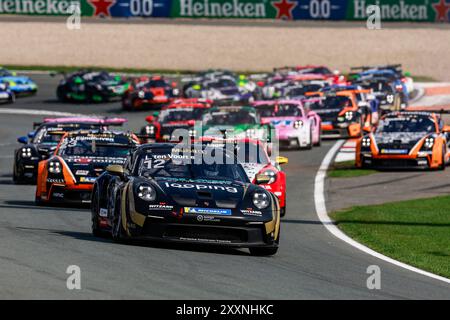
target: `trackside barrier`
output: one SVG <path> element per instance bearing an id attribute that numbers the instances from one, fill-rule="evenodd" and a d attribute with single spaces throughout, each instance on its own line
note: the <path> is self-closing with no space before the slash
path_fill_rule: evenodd
<path id="1" fill-rule="evenodd" d="M 450 0 L 0 0 L 0 14 L 53 15 L 69 15 L 68 8 L 73 4 L 79 5 L 82 16 L 107 17 L 154 17 L 179 18 L 268 19 L 301 20 L 364 20 L 368 19 L 367 6 L 378 5 L 382 21 L 446 22 L 450 21 Z"/>

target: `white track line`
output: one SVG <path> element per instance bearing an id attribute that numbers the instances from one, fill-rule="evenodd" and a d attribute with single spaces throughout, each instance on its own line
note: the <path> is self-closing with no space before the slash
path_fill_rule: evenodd
<path id="1" fill-rule="evenodd" d="M 357 242 L 346 235 L 342 231 L 338 229 L 334 222 L 330 218 L 327 212 L 324 194 L 324 183 L 329 166 L 333 160 L 336 153 L 344 143 L 344 140 L 338 140 L 328 152 L 323 160 L 315 178 L 314 193 L 315 206 L 317 215 L 321 222 L 329 232 L 339 239 L 356 248 L 357 249 L 382 260 L 413 272 L 450 284 L 450 279 L 440 276 L 434 274 L 414 267 L 383 255 Z"/>
<path id="2" fill-rule="evenodd" d="M 32 115 L 53 116 L 59 116 L 63 117 L 66 116 L 82 116 L 81 114 L 77 114 L 66 112 L 53 111 L 47 110 L 25 109 L 0 108 L 0 114 L 6 114 L 27 115 Z"/>

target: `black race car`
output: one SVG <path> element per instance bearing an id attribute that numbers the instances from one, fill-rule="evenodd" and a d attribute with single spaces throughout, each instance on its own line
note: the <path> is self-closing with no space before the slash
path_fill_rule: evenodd
<path id="1" fill-rule="evenodd" d="M 256 184 L 251 184 L 241 164 L 239 164 L 233 152 L 229 153 L 224 149 L 197 143 L 191 145 L 162 143 L 142 145 L 129 158 L 124 167 L 112 164 L 95 182 L 92 198 L 92 230 L 94 235 L 111 234 L 114 240 L 141 239 L 220 245 L 235 247 L 248 247 L 253 255 L 274 255 L 278 249 L 280 229 L 280 209 L 277 197 Z M 258 174 L 255 182 L 259 184 L 267 183 L 270 177 Z M 206 155 L 213 157 L 214 161 L 207 160 Z"/>
<path id="2" fill-rule="evenodd" d="M 122 95 L 128 90 L 130 84 L 122 79 L 120 76 L 114 76 L 106 72 L 79 71 L 69 75 L 63 74 L 64 78 L 59 84 L 57 88 L 57 96 L 60 101 L 67 102 L 104 102 L 121 99 Z"/>
<path id="3" fill-rule="evenodd" d="M 106 128 L 110 126 L 120 126 L 127 120 L 119 118 L 64 117 L 66 118 L 47 118 L 41 123 L 34 123 L 34 131 L 30 132 L 27 136 L 19 137 L 18 140 L 23 146 L 15 150 L 14 156 L 13 179 L 14 183 L 35 183 L 37 175 L 38 163 L 43 160 L 48 159 L 55 150 L 62 137 L 66 132 L 70 132 L 82 129 L 93 129 L 101 127 Z"/>

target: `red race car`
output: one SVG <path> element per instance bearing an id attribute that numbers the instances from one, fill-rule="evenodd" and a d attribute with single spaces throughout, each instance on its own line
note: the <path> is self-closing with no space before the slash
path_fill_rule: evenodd
<path id="1" fill-rule="evenodd" d="M 143 77 L 135 79 L 134 83 L 130 86 L 129 90 L 125 92 L 122 98 L 122 106 L 124 110 L 138 110 L 147 107 L 160 107 L 171 102 L 180 96 L 180 92 L 175 81 L 171 83 L 161 76 L 153 76 L 151 77 Z"/>
<path id="2" fill-rule="evenodd" d="M 177 129 L 195 130 L 194 129 L 195 122 L 201 120 L 203 114 L 205 110 L 211 107 L 211 101 L 207 100 L 191 99 L 178 99 L 169 105 L 162 108 L 158 114 L 151 115 L 146 117 L 147 125 L 142 128 L 138 137 L 141 139 L 142 143 L 159 142 L 166 142 L 171 140 L 172 133 Z M 189 134 L 194 136 L 194 131 Z"/>
<path id="3" fill-rule="evenodd" d="M 201 141 L 215 145 L 224 147 L 228 143 L 234 143 L 234 147 L 238 161 L 240 162 L 246 173 L 249 179 L 252 183 L 256 183 L 256 175 L 263 174 L 268 176 L 271 178 L 267 184 L 262 184 L 260 185 L 270 192 L 271 192 L 278 198 L 280 206 L 280 215 L 285 217 L 286 211 L 286 176 L 285 172 L 281 170 L 281 165 L 288 163 L 288 158 L 279 156 L 274 160 L 270 159 L 266 147 L 263 142 L 247 138 L 243 139 L 222 139 L 207 137 L 203 137 Z"/>

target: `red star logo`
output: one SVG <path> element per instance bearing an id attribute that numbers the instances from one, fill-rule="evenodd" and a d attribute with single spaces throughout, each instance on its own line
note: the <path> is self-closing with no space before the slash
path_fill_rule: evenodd
<path id="1" fill-rule="evenodd" d="M 94 7 L 95 11 L 94 16 L 101 16 L 110 17 L 110 7 L 115 4 L 116 0 L 89 0 L 90 4 Z"/>
<path id="2" fill-rule="evenodd" d="M 278 2 L 272 2 L 272 6 L 274 6 L 277 11 L 276 19 L 281 19 L 284 17 L 289 20 L 292 20 L 292 10 L 299 4 L 296 2 L 291 2 L 288 0 L 281 0 Z"/>
<path id="3" fill-rule="evenodd" d="M 442 21 L 447 22 L 449 21 L 448 14 L 448 13 L 450 9 L 450 5 L 448 4 L 447 4 L 446 0 L 439 0 L 439 3 L 436 3 L 432 4 L 433 7 L 436 12 L 436 21 Z"/>

